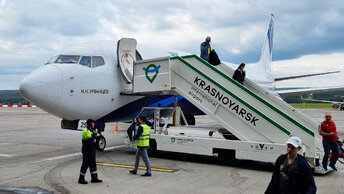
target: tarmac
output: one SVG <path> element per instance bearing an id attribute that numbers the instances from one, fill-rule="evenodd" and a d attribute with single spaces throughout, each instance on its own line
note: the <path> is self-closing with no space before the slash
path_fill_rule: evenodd
<path id="1" fill-rule="evenodd" d="M 138 176 L 146 171 L 140 169 L 137 175 L 132 175 L 127 172 L 133 168 L 135 150 L 123 146 L 123 138 L 129 125 L 125 123 L 118 123 L 119 132 L 115 134 L 115 123 L 107 123 L 104 135 L 107 141 L 107 151 L 97 153 L 98 171 L 99 177 L 104 183 L 81 185 L 77 183 L 82 159 L 81 152 L 81 131 L 60 129 L 60 123 L 61 119 L 49 114 L 38 108 L 0 108 L 0 193 L 151 193 L 246 193 L 264 193 L 272 174 L 272 164 L 243 160 L 227 161 L 222 161 L 215 157 L 200 156 L 196 155 L 165 152 L 161 152 L 154 157 L 150 157 L 151 165 L 154 169 L 151 177 L 144 177 Z M 336 163 L 339 171 L 320 176 L 314 176 L 319 193 L 343 193 L 344 171 L 344 164 Z M 344 111 L 340 111 L 317 109 L 301 109 L 305 114 L 319 122 L 323 120 L 323 116 L 326 111 L 332 112 L 340 137 L 344 137 Z M 212 124 L 216 123 L 206 116 L 196 116 L 196 124 Z M 86 179 L 90 182 L 89 170 L 86 175 Z M 144 166 L 142 160 L 139 166 Z"/>

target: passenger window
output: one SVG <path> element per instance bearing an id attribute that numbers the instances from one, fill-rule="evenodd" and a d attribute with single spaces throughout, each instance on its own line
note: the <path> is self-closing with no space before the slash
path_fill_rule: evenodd
<path id="1" fill-rule="evenodd" d="M 98 56 L 94 56 L 93 55 L 92 60 L 93 67 L 97 67 L 105 64 L 105 63 L 102 57 Z"/>
<path id="2" fill-rule="evenodd" d="M 89 56 L 83 56 L 80 61 L 80 64 L 84 66 L 86 66 L 90 68 L 91 66 L 91 57 Z"/>

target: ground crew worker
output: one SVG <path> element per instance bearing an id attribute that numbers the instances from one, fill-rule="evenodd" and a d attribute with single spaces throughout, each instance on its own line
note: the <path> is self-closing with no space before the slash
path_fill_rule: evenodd
<path id="1" fill-rule="evenodd" d="M 209 55 L 211 51 L 211 45 L 210 47 L 211 37 L 207 36 L 204 43 L 203 41 L 200 46 L 200 57 L 205 60 L 208 61 L 209 59 Z"/>
<path id="2" fill-rule="evenodd" d="M 78 183 L 82 184 L 86 184 L 88 183 L 85 179 L 85 175 L 88 168 L 90 168 L 91 179 L 91 183 L 99 183 L 103 181 L 99 179 L 98 179 L 96 163 L 96 145 L 95 140 L 96 142 L 97 133 L 95 127 L 95 121 L 91 119 L 87 119 L 87 127 L 83 130 L 82 135 L 82 148 L 83 160 L 82 165 L 80 170 L 80 174 L 79 178 Z"/>
<path id="3" fill-rule="evenodd" d="M 147 122 L 145 117 L 141 116 L 138 121 L 139 125 L 136 135 L 131 139 L 135 140 L 135 144 L 137 145 L 136 157 L 135 166 L 133 170 L 129 171 L 132 174 L 137 174 L 137 172 L 140 160 L 140 156 L 141 156 L 144 162 L 147 169 L 146 168 L 146 173 L 140 176 L 151 176 L 151 172 L 150 163 L 147 152 L 147 150 L 149 147 L 150 127 L 146 124 Z"/>

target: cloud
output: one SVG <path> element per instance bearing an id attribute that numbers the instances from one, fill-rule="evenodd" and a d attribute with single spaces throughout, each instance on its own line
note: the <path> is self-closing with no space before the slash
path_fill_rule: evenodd
<path id="1" fill-rule="evenodd" d="M 331 53 L 333 54 L 313 55 L 307 55 L 294 59 L 288 60 L 274 61 L 272 64 L 272 69 L 276 76 L 280 77 L 292 75 L 299 75 L 317 73 L 336 71 L 340 71 L 340 73 L 319 76 L 313 77 L 303 78 L 278 82 L 277 82 L 276 86 L 279 87 L 322 87 L 331 86 L 344 85 L 344 53 Z"/>
<path id="2" fill-rule="evenodd" d="M 8 75 L 0 75 L 0 89 L 17 90 L 18 90 L 19 86 L 19 85 L 21 81 L 26 75 L 27 74 L 12 74 Z"/>
<path id="3" fill-rule="evenodd" d="M 89 0 L 79 1 L 57 0 L 46 1 L 30 0 L 15 0 L 11 1 L 1 0 L 0 9 L 0 68 L 12 68 L 7 65 L 22 65 L 26 69 L 33 69 L 46 61 L 64 47 L 84 42 L 99 40 L 116 40 L 123 37 L 131 37 L 136 38 L 139 44 L 149 44 L 172 48 L 192 53 L 199 54 L 199 45 L 209 34 L 212 38 L 212 47 L 215 48 L 221 60 L 233 62 L 237 64 L 241 62 L 251 63 L 258 61 L 266 34 L 270 13 L 275 13 L 275 30 L 273 60 L 286 60 L 312 54 L 320 55 L 344 52 L 344 40 L 341 35 L 344 30 L 344 5 L 340 0 L 326 1 L 317 1 L 307 0 L 303 1 L 291 0 L 287 2 L 280 0 L 272 1 L 268 0 L 256 1 L 245 0 L 241 1 L 231 1 L 223 0 L 215 1 L 183 0 L 165 1 L 153 0 L 148 2 L 143 0 L 129 1 L 93 1 Z"/>

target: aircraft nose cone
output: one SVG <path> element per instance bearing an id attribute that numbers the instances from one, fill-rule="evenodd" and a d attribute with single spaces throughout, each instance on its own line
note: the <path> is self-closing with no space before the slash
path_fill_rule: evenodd
<path id="1" fill-rule="evenodd" d="M 58 67 L 54 65 L 46 65 L 39 68 L 28 75 L 21 81 L 19 89 L 22 96 L 23 96 L 28 100 L 39 107 L 47 111 L 57 108 L 61 100 L 63 79 L 62 78 L 62 74 Z"/>

